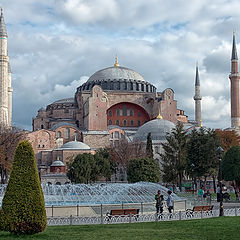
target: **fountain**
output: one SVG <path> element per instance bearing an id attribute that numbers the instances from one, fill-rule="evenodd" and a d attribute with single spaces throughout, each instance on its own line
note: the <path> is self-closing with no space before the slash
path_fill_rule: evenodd
<path id="1" fill-rule="evenodd" d="M 107 183 L 85 184 L 77 184 L 55 185 L 49 185 L 43 186 L 43 190 L 45 201 L 46 206 L 54 205 L 57 206 L 65 206 L 86 205 L 109 204 L 137 203 L 155 202 L 154 196 L 160 188 L 165 200 L 167 197 L 167 193 L 168 189 L 156 183 L 144 182 L 139 182 L 134 184 L 120 183 Z M 6 189 L 6 185 L 0 185 L 0 205 Z M 176 194 L 172 194 L 173 200 L 181 200 Z"/>

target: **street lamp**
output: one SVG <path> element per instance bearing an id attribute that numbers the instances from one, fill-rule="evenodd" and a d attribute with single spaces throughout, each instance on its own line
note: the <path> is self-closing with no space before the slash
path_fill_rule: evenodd
<path id="1" fill-rule="evenodd" d="M 224 151 L 220 145 L 216 150 L 219 161 L 219 167 L 218 182 L 220 189 L 220 201 L 219 212 L 219 216 L 223 216 L 224 215 L 223 206 L 222 188 L 222 155 Z"/>

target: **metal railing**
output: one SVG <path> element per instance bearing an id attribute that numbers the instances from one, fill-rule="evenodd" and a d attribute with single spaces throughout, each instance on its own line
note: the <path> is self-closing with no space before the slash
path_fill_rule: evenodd
<path id="1" fill-rule="evenodd" d="M 171 214 L 170 213 L 158 214 L 142 214 L 136 215 L 112 216 L 108 216 L 101 214 L 100 216 L 90 217 L 78 217 L 74 216 L 64 217 L 48 217 L 47 222 L 48 220 L 48 225 L 73 225 L 96 224 L 112 224 L 123 223 L 146 222 L 168 221 L 179 220 L 199 219 L 217 217 L 219 216 L 219 210 L 212 210 L 210 211 L 202 211 L 198 212 L 184 211 L 175 212 Z M 240 216 L 240 208 L 224 209 L 224 216 Z"/>

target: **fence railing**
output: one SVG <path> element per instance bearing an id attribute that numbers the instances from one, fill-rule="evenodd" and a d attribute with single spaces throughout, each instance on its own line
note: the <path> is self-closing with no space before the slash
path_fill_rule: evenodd
<path id="1" fill-rule="evenodd" d="M 206 218 L 219 217 L 219 210 L 212 210 L 210 211 L 203 211 L 199 212 L 183 211 L 175 212 L 171 214 L 170 213 L 158 214 L 141 214 L 137 215 L 119 216 L 109 216 L 103 215 L 92 217 L 78 217 L 74 216 L 64 217 L 48 217 L 47 222 L 48 220 L 48 225 L 73 225 L 96 224 L 108 224 L 123 223 L 146 222 L 166 221 L 196 219 Z M 236 208 L 224 209 L 224 216 L 240 216 L 240 208 Z"/>
<path id="2" fill-rule="evenodd" d="M 157 203 L 153 202 L 148 202 L 150 203 L 132 203 L 110 204 L 87 205 L 63 206 L 46 206 L 46 210 L 48 218 L 49 217 L 66 217 L 72 215 L 70 216 L 77 217 L 95 217 L 99 215 L 105 215 L 114 209 L 124 209 L 135 208 L 139 209 L 140 214 L 144 214 L 155 213 L 156 211 L 155 204 Z M 191 208 L 191 205 L 186 201 L 188 200 L 180 200 L 178 201 L 174 201 L 174 209 L 177 211 L 184 211 L 189 208 Z M 164 206 L 166 212 L 167 208 L 165 203 Z"/>

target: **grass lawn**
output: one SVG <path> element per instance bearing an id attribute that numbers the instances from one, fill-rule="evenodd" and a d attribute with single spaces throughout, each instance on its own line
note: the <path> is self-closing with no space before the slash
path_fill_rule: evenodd
<path id="1" fill-rule="evenodd" d="M 157 239 L 164 240 L 177 240 L 175 239 L 190 240 L 231 240 L 240 239 L 240 217 L 223 217 L 219 218 L 215 218 L 199 220 L 174 221 L 168 222 L 137 223 L 129 224 L 96 225 L 66 226 L 49 226 L 46 231 L 38 234 L 25 236 L 17 236 L 4 232 L 0 232 L 0 239 L 6 240 L 17 239 L 36 239 L 40 240 L 44 239 L 55 240 L 75 240 L 79 239 L 84 240 L 123 240 L 121 239 L 132 240 L 136 239 L 139 240 L 153 240 Z"/>

